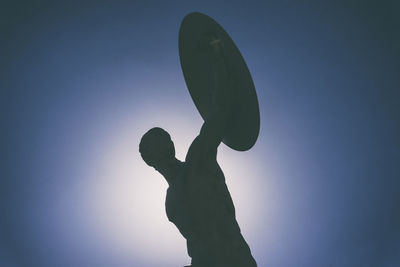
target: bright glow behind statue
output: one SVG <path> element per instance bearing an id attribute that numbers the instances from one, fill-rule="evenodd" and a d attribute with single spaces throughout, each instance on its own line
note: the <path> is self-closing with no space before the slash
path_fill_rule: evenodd
<path id="1" fill-rule="evenodd" d="M 91 209 L 95 211 L 92 218 L 95 230 L 117 255 L 128 257 L 134 252 L 145 257 L 152 258 L 147 254 L 158 255 L 159 260 L 170 259 L 177 262 L 188 259 L 184 256 L 186 251 L 185 241 L 166 217 L 164 204 L 167 185 L 157 172 L 145 165 L 137 151 L 137 138 L 141 133 L 136 125 L 130 128 L 122 129 L 109 139 L 110 143 L 104 145 L 104 149 L 94 165 L 98 167 L 93 175 L 97 177 L 92 184 L 88 184 L 84 191 L 88 193 Z M 239 204 L 237 210 L 238 217 L 242 222 L 244 232 L 251 235 L 251 229 L 258 229 L 256 213 L 257 205 L 257 195 L 258 191 L 254 179 L 252 184 L 251 177 L 258 175 L 251 171 L 251 166 L 235 164 L 235 159 L 221 155 L 221 161 L 226 164 L 224 168 L 229 176 L 227 183 L 235 196 L 234 202 Z M 191 130 L 199 127 L 193 122 L 185 121 L 178 118 L 169 123 L 164 121 L 166 129 L 171 129 L 171 136 L 173 140 L 189 140 L 194 133 L 182 131 L 183 125 Z M 176 144 L 178 158 L 184 158 L 185 149 L 182 145 Z M 174 117 L 168 112 L 161 115 L 169 118 Z M 250 179 L 240 178 L 246 172 Z M 148 119 L 143 117 L 143 121 L 150 121 L 150 114 Z"/>

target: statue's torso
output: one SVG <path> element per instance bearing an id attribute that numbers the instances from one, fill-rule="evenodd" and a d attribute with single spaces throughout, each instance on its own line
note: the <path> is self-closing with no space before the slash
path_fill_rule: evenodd
<path id="1" fill-rule="evenodd" d="M 204 221 L 210 221 L 217 223 L 219 217 L 223 216 L 230 220 L 235 220 L 235 212 L 233 203 L 226 185 L 223 173 L 216 161 L 215 163 L 207 164 L 200 169 L 193 170 L 184 163 L 179 173 L 171 183 L 167 191 L 166 204 L 166 211 L 168 219 L 175 224 L 187 239 L 187 233 L 195 230 L 204 225 Z"/>
<path id="2" fill-rule="evenodd" d="M 257 265 L 251 255 L 249 248 L 241 233 L 235 217 L 235 209 L 230 194 L 226 185 L 223 173 L 217 162 L 217 147 L 210 146 L 211 140 L 203 130 L 200 135 L 193 141 L 186 156 L 185 162 L 181 166 L 177 176 L 170 182 L 170 186 L 167 192 L 166 209 L 168 219 L 175 224 L 187 241 L 188 253 L 192 259 L 192 266 L 223 267 L 253 267 Z"/>
<path id="3" fill-rule="evenodd" d="M 226 258 L 230 258 L 234 251 L 243 248 L 247 251 L 248 247 L 242 236 L 238 225 L 235 218 L 235 209 L 225 182 L 223 173 L 216 161 L 209 161 L 194 169 L 184 163 L 179 174 L 170 185 L 167 192 L 166 203 L 166 210 L 168 218 L 171 222 L 175 224 L 181 233 L 187 240 L 188 252 L 194 261 L 198 260 L 202 262 L 205 257 L 217 262 L 217 258 L 222 261 L 226 261 Z"/>

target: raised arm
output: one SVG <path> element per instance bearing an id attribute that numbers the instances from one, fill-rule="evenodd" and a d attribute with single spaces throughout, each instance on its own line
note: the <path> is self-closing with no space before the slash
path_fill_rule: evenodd
<path id="1" fill-rule="evenodd" d="M 232 121 L 231 118 L 234 112 L 233 108 L 234 104 L 235 90 L 234 86 L 231 82 L 231 74 L 228 68 L 227 59 L 224 54 L 223 45 L 220 39 L 212 36 L 206 36 L 203 41 L 205 43 L 203 47 L 211 57 L 213 74 L 215 83 L 212 89 L 212 100 L 214 109 L 210 111 L 202 126 L 200 133 L 195 139 L 189 149 L 186 159 L 187 162 L 194 162 L 198 163 L 207 158 L 215 159 L 218 147 L 229 128 Z"/>

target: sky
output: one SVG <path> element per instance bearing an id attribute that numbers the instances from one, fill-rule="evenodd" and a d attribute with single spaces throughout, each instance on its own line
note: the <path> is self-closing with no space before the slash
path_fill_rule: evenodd
<path id="1" fill-rule="evenodd" d="M 258 141 L 250 151 L 238 152 L 221 145 L 218 158 L 236 207 L 238 221 L 259 267 L 394 267 L 400 264 L 400 74 L 400 5 L 395 1 L 207 1 L 118 1 L 2 1 L 0 9 L 0 117 L 1 121 L 0 240 L 0 267 L 81 267 L 106 266 L 125 267 L 182 266 L 189 263 L 184 240 L 166 217 L 164 204 L 167 185 L 163 178 L 141 160 L 137 147 L 141 137 L 150 127 L 161 126 L 169 132 L 175 144 L 178 158 L 183 159 L 191 142 L 199 132 L 202 122 L 187 90 L 180 66 L 178 51 L 178 31 L 183 17 L 193 11 L 205 13 L 220 23 L 233 39 L 244 57 L 254 80 L 260 106 L 261 126 Z"/>

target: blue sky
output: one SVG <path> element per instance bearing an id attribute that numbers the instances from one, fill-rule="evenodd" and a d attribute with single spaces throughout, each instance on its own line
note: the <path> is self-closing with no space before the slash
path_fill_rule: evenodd
<path id="1" fill-rule="evenodd" d="M 152 126 L 161 126 L 170 132 L 181 160 L 203 123 L 189 96 L 180 67 L 178 52 L 178 34 L 180 22 L 187 13 L 195 11 L 203 12 L 218 21 L 231 36 L 241 51 L 252 74 L 260 103 L 261 127 L 259 139 L 249 152 L 237 152 L 221 145 L 218 157 L 236 206 L 238 221 L 260 267 L 317 267 L 397 266 L 400 261 L 400 167 L 399 78 L 400 60 L 399 16 L 400 8 L 396 1 L 287 1 L 95 1 L 91 2 L 63 1 L 10 2 L 1 9 L 2 48 L 0 54 L 1 117 L 2 125 L 1 138 L 3 174 L 1 180 L 0 265 L 8 267 L 91 266 L 181 266 L 188 262 L 184 241 L 165 215 L 164 206 L 166 182 L 142 162 L 137 150 L 140 136 Z"/>

